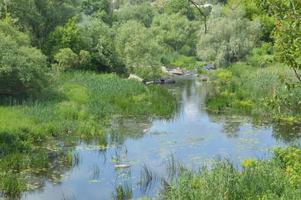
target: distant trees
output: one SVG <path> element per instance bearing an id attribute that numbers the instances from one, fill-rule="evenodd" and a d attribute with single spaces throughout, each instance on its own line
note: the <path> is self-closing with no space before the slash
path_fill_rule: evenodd
<path id="1" fill-rule="evenodd" d="M 82 47 L 82 43 L 80 34 L 80 30 L 77 24 L 77 20 L 76 18 L 72 18 L 68 20 L 68 22 L 63 26 L 57 26 L 55 30 L 51 33 L 49 35 L 43 47 L 44 52 L 52 59 L 53 57 L 60 49 L 65 48 L 69 48 L 73 50 L 75 52 L 79 52 Z"/>
<path id="2" fill-rule="evenodd" d="M 115 44 L 118 55 L 126 65 L 130 72 L 134 72 L 146 76 L 146 71 L 152 74 L 156 68 L 160 64 L 161 52 L 161 48 L 158 44 L 149 30 L 142 24 L 134 20 L 130 20 L 122 25 L 116 29 Z M 145 68 L 144 70 L 141 68 Z"/>
<path id="3" fill-rule="evenodd" d="M 63 25 L 70 17 L 74 16 L 77 11 L 77 1 L 69 0 L 65 1 L 57 0 L 3 0 L 0 3 L 0 18 L 4 18 L 6 16 L 11 16 L 23 30 L 31 33 L 30 36 L 32 40 L 33 45 L 41 48 L 49 34 L 59 25 Z"/>
<path id="4" fill-rule="evenodd" d="M 196 37 L 196 32 L 198 28 L 194 23 L 188 20 L 185 16 L 178 14 L 161 14 L 163 15 L 158 15 L 154 18 L 151 30 L 161 46 L 166 50 L 164 51 L 170 52 L 175 51 L 185 55 L 194 55 L 195 51 Z"/>
<path id="5" fill-rule="evenodd" d="M 86 23 L 80 25 L 81 35 L 83 43 L 83 50 L 90 52 L 91 58 L 91 62 L 86 67 L 82 66 L 82 69 L 111 72 L 125 72 L 124 65 L 121 58 L 119 58 L 116 49 L 114 42 L 114 36 L 115 30 L 108 25 L 102 21 L 96 18 L 92 18 Z"/>
<path id="6" fill-rule="evenodd" d="M 150 27 L 152 23 L 153 17 L 157 14 L 155 10 L 151 5 L 149 2 L 146 2 L 141 4 L 135 5 L 126 4 L 126 5 L 122 7 L 114 13 L 116 20 L 118 23 L 122 23 L 131 20 L 135 20 L 143 24 L 147 27 Z"/>
<path id="7" fill-rule="evenodd" d="M 230 64 L 241 60 L 255 47 L 259 40 L 260 32 L 260 23 L 256 21 L 251 21 L 244 17 L 245 15 L 244 11 L 238 8 L 234 11 L 232 10 L 224 15 L 222 12 L 219 14 L 214 14 L 210 20 L 211 25 L 212 24 L 210 32 L 206 35 L 202 35 L 199 40 L 197 50 L 198 56 L 201 60 L 215 63 L 218 67 L 222 66 L 226 66 Z"/>
<path id="8" fill-rule="evenodd" d="M 265 63 L 274 62 L 274 48 L 279 54 L 280 60 L 294 69 L 297 78 L 301 81 L 300 68 L 301 70 L 300 1 L 296 0 L 271 0 L 267 1 L 253 0 L 211 0 L 209 5 L 205 0 L 117 0 L 113 2 L 106 0 L 0 0 L 0 13 L 2 50 L 1 50 L 3 58 L 1 68 L 5 69 L 9 66 L 14 69 L 34 74 L 38 80 L 45 79 L 46 71 L 52 67 L 59 71 L 80 70 L 91 70 L 99 72 L 136 73 L 144 77 L 157 77 L 161 74 L 159 69 L 161 64 L 169 66 L 198 66 L 205 62 L 214 63 L 218 66 L 226 66 L 234 62 L 244 60 L 250 52 L 258 54 L 253 63 L 262 58 L 267 58 Z M 261 48 L 263 42 L 273 50 L 266 51 Z M 42 89 L 42 81 L 32 85 Z M 24 91 L 31 87 L 23 81 Z M 9 49 L 6 53 L 13 56 L 7 57 L 3 49 Z M 38 50 L 32 47 L 41 48 L 45 56 Z M 31 63 L 29 68 L 23 68 Z M 22 77 L 22 81 L 29 80 Z M 32 73 L 35 69 L 39 72 Z M 267 52 L 272 55 L 266 56 Z"/>

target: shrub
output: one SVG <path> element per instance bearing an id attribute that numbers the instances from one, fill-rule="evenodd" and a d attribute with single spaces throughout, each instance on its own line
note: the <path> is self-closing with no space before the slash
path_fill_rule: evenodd
<path id="1" fill-rule="evenodd" d="M 78 60 L 78 55 L 75 53 L 69 48 L 63 48 L 65 49 L 60 49 L 57 54 L 55 54 L 54 58 L 57 63 L 52 66 L 58 71 L 66 71 L 70 69 L 73 69 L 77 67 L 79 61 Z"/>
<path id="2" fill-rule="evenodd" d="M 4 27 L 6 28 L 0 29 L 0 95 L 20 97 L 35 95 L 39 94 L 46 85 L 48 79 L 47 72 L 47 66 L 46 57 L 37 49 L 33 48 L 29 45 L 29 41 L 26 41 L 27 36 L 23 33 L 19 32 L 13 27 L 11 25 L 0 22 L 0 26 Z M 15 33 L 18 37 L 12 37 Z M 25 39 L 25 41 L 20 41 L 21 38 Z M 13 32 L 12 35 L 9 33 Z"/>

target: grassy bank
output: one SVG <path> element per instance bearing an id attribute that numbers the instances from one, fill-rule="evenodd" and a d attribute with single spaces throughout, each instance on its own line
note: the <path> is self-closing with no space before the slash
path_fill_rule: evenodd
<path id="1" fill-rule="evenodd" d="M 209 110 L 216 112 L 232 112 L 249 114 L 264 119 L 271 119 L 281 123 L 292 124 L 290 125 L 301 123 L 301 89 L 300 84 L 293 84 L 295 81 L 295 77 L 292 70 L 281 65 L 277 64 L 267 67 L 259 68 L 244 64 L 235 64 L 228 68 L 220 69 L 213 73 L 210 93 L 207 101 Z"/>
<path id="2" fill-rule="evenodd" d="M 99 75 L 92 73 L 83 73 L 78 72 L 72 73 L 62 74 L 59 81 L 54 86 L 51 94 L 47 94 L 40 100 L 30 101 L 26 101 L 21 104 L 7 105 L 0 105 L 0 190 L 7 195 L 18 195 L 22 190 L 26 189 L 26 177 L 30 172 L 47 173 L 53 167 L 51 163 L 55 160 L 60 161 L 62 165 L 67 166 L 72 165 L 72 158 L 68 153 L 64 153 L 61 146 L 56 145 L 55 140 L 62 138 L 75 137 L 84 139 L 95 138 L 101 146 L 106 146 L 106 136 L 104 132 L 105 128 L 114 116 L 131 117 L 143 116 L 154 117 L 167 117 L 172 114 L 176 106 L 176 102 L 173 96 L 166 89 L 157 87 L 147 87 L 142 84 L 135 81 L 126 80 L 122 79 L 115 75 Z"/>
<path id="3" fill-rule="evenodd" d="M 271 199 L 296 200 L 301 198 L 301 152 L 300 148 L 290 147 L 286 149 L 276 149 L 274 157 L 272 159 L 259 161 L 255 160 L 247 160 L 242 163 L 242 170 L 239 170 L 230 163 L 225 161 L 217 162 L 211 169 L 205 168 L 202 169 L 198 172 L 192 172 L 184 169 L 180 174 L 179 177 L 168 183 L 166 183 L 165 188 L 162 194 L 163 199 L 172 200 L 216 199 L 247 200 L 256 199 L 266 200 Z"/>

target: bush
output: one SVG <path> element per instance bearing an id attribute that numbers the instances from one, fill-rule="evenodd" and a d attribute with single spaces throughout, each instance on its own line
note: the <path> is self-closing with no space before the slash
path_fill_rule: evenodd
<path id="1" fill-rule="evenodd" d="M 88 22 L 83 24 L 80 28 L 80 34 L 81 34 L 84 46 L 83 50 L 87 51 L 90 55 L 87 57 L 90 62 L 85 64 L 81 64 L 80 68 L 86 70 L 92 70 L 106 72 L 115 72 L 120 73 L 125 72 L 124 64 L 123 64 L 122 60 L 118 55 L 115 47 L 114 40 L 114 29 L 110 27 L 102 21 L 96 18 L 91 18 Z M 83 57 L 83 51 L 82 54 Z"/>
<path id="2" fill-rule="evenodd" d="M 28 37 L 24 34 L 18 31 L 13 27 L 11 25 L 1 22 L 0 26 L 5 28 L 0 28 L 0 95 L 8 96 L 21 97 L 30 96 L 39 94 L 46 85 L 48 80 L 47 71 L 47 66 L 46 57 L 38 49 L 32 48 L 29 44 Z M 26 41 L 21 41 L 21 38 L 25 40 Z M 11 36 L 16 34 L 16 37 Z M 12 35 L 9 33 L 13 32 Z"/>
<path id="3" fill-rule="evenodd" d="M 55 54 L 54 58 L 57 63 L 57 64 L 54 65 L 54 68 L 58 71 L 67 71 L 67 70 L 76 68 L 78 64 L 78 58 L 77 54 L 76 54 L 69 48 L 63 48 L 65 49 L 60 49 L 58 53 L 56 54 Z"/>
<path id="4" fill-rule="evenodd" d="M 251 53 L 247 58 L 247 63 L 253 66 L 266 67 L 271 64 L 275 62 L 275 59 L 273 47 L 271 43 L 265 43 L 259 48 L 254 48 Z"/>

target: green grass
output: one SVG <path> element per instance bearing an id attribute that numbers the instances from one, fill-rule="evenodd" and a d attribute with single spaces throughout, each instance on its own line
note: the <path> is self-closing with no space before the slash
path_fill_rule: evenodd
<path id="1" fill-rule="evenodd" d="M 291 147 L 286 149 L 277 149 L 273 158 L 269 160 L 264 160 L 260 161 L 254 160 L 247 160 L 242 163 L 242 168 L 240 171 L 229 162 L 225 161 L 220 161 L 210 168 L 204 168 L 197 172 L 185 170 L 182 171 L 179 177 L 166 184 L 162 194 L 163 199 L 172 200 L 196 200 L 200 199 L 225 200 L 227 199 L 232 200 L 277 200 L 299 200 L 301 197 L 301 177 L 300 173 L 301 165 L 301 150 L 298 148 Z"/>
<path id="2" fill-rule="evenodd" d="M 117 75 L 75 72 L 73 73 L 62 74 L 57 83 L 53 85 L 53 96 L 46 95 L 35 101 L 29 100 L 20 104 L 5 106 L 0 106 L 0 190 L 7 196 L 14 198 L 13 195 L 18 195 L 24 190 L 29 187 L 27 178 L 28 174 L 33 175 L 37 172 L 47 173 L 54 166 L 51 166 L 53 156 L 48 156 L 49 153 L 56 155 L 56 160 L 65 167 L 72 166 L 72 158 L 56 144 L 56 140 L 60 140 L 64 141 L 68 138 L 94 139 L 100 142 L 102 146 L 106 146 L 106 139 L 105 130 L 114 116 L 127 117 L 137 117 L 141 116 L 154 117 L 168 117 L 172 115 L 176 106 L 176 101 L 173 95 L 163 88 L 153 86 L 147 87 L 138 82 L 119 78 Z"/>
<path id="3" fill-rule="evenodd" d="M 287 67 L 275 64 L 264 68 L 258 68 L 243 64 L 237 64 L 225 69 L 219 69 L 213 74 L 211 91 L 207 100 L 208 106 L 209 109 L 216 112 L 222 112 L 226 111 L 240 113 L 251 114 L 251 115 L 267 119 L 268 118 L 280 121 L 282 120 L 296 123 L 300 123 L 301 103 L 301 84 L 291 84 L 295 82 L 295 78 L 293 72 Z"/>

